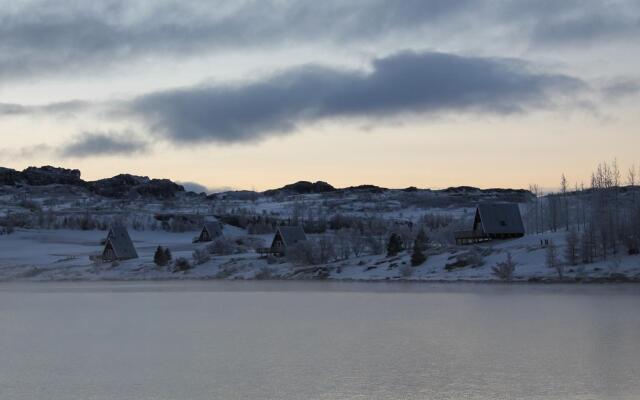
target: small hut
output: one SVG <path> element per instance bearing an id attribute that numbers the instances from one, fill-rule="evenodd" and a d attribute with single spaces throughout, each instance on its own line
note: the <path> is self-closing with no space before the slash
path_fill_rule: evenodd
<path id="1" fill-rule="evenodd" d="M 279 226 L 276 231 L 270 249 L 271 253 L 280 255 L 284 255 L 287 247 L 292 246 L 307 240 L 306 234 L 301 226 Z"/>
<path id="2" fill-rule="evenodd" d="M 132 241 L 125 226 L 114 226 L 109 231 L 105 242 L 105 246 L 102 255 L 103 261 L 108 262 L 138 258 L 138 256 Z"/>
<path id="3" fill-rule="evenodd" d="M 525 230 L 520 210 L 519 205 L 515 203 L 496 203 L 492 204 L 481 204 L 477 207 L 474 219 L 473 230 L 469 231 L 460 231 L 455 233 L 455 238 L 458 245 L 472 244 L 497 239 L 517 238 L 525 236 Z"/>
<path id="4" fill-rule="evenodd" d="M 215 221 L 211 221 L 209 222 L 205 222 L 200 234 L 196 241 L 199 242 L 208 242 L 213 240 L 223 235 L 222 228 L 219 222 Z"/>

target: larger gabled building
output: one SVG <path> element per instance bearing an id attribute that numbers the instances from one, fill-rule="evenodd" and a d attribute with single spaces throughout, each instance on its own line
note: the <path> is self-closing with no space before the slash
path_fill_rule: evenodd
<path id="1" fill-rule="evenodd" d="M 108 262 L 132 259 L 138 257 L 136 250 L 125 226 L 113 226 L 109 231 L 105 242 L 105 246 L 102 255 L 102 260 Z"/>
<path id="2" fill-rule="evenodd" d="M 495 203 L 491 204 L 481 204 L 477 207 L 474 219 L 473 230 L 456 232 L 455 237 L 457 245 L 471 244 L 496 239 L 518 238 L 525 235 L 525 230 L 520 210 L 519 205 L 515 203 Z"/>

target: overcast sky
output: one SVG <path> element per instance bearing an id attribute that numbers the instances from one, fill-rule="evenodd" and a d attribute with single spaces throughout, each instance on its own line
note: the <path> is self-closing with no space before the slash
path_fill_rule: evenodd
<path id="1" fill-rule="evenodd" d="M 299 180 L 324 180 L 338 186 L 368 183 L 391 187 L 444 187 L 456 185 L 527 187 L 531 183 L 555 188 L 563 171 L 572 182 L 588 181 L 591 169 L 599 162 L 616 158 L 625 167 L 640 161 L 640 3 L 636 0 L 509 0 L 485 1 L 459 0 L 189 1 L 143 0 L 69 1 L 0 1 L 0 165 L 20 169 L 30 165 L 49 164 L 82 169 L 84 179 L 96 179 L 124 172 L 194 182 L 209 188 L 266 189 Z"/>

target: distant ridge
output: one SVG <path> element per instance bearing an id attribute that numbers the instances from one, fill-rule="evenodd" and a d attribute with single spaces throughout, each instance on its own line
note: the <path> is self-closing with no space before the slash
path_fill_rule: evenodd
<path id="1" fill-rule="evenodd" d="M 108 178 L 91 181 L 83 181 L 80 170 L 55 167 L 49 165 L 40 167 L 29 167 L 21 171 L 8 168 L 0 167 L 0 185 L 17 186 L 23 186 L 68 185 L 82 187 L 95 194 L 112 198 L 144 197 L 165 198 L 172 198 L 181 193 L 197 195 L 193 192 L 186 191 L 184 187 L 168 179 L 152 179 L 146 176 L 140 176 L 128 174 L 121 174 Z M 402 189 L 393 189 L 367 184 L 338 188 L 324 181 L 298 181 L 279 188 L 266 190 L 262 192 L 246 190 L 227 191 L 208 195 L 209 199 L 225 198 L 229 199 L 246 200 L 254 199 L 260 196 L 279 196 L 332 193 L 383 193 L 389 191 L 445 193 L 454 196 L 458 195 L 465 196 L 490 193 L 503 194 L 511 194 L 521 196 L 533 196 L 528 190 L 522 189 L 496 188 L 482 189 L 470 186 L 450 187 L 442 190 L 422 189 L 412 186 Z"/>
<path id="2" fill-rule="evenodd" d="M 524 189 L 496 188 L 481 189 L 476 187 L 468 186 L 449 187 L 441 190 L 426 189 L 422 189 L 412 186 L 402 189 L 391 189 L 374 185 L 368 184 L 359 185 L 342 188 L 336 188 L 328 183 L 323 181 L 309 182 L 311 181 L 299 181 L 276 189 L 270 189 L 263 192 L 252 192 L 256 194 L 262 194 L 266 196 L 283 195 L 308 194 L 318 193 L 341 192 L 360 192 L 381 193 L 392 190 L 401 190 L 405 192 L 431 191 L 452 194 L 461 193 L 459 194 L 470 193 L 516 193 L 525 194 L 530 192 Z M 222 192 L 226 194 L 232 192 Z"/>

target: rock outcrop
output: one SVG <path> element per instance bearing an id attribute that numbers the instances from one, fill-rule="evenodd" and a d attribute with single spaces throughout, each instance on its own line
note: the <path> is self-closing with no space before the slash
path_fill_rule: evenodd
<path id="1" fill-rule="evenodd" d="M 68 169 L 49 166 L 29 167 L 22 171 L 18 171 L 8 168 L 0 167 L 0 185 L 15 186 L 35 186 L 64 185 L 84 188 L 91 192 L 103 196 L 113 198 L 152 197 L 165 199 L 175 197 L 177 193 L 184 192 L 184 188 L 168 179 L 151 179 L 145 176 L 138 176 L 127 174 L 122 174 L 109 178 L 92 181 L 85 181 L 81 179 L 81 172 L 76 169 Z"/>

